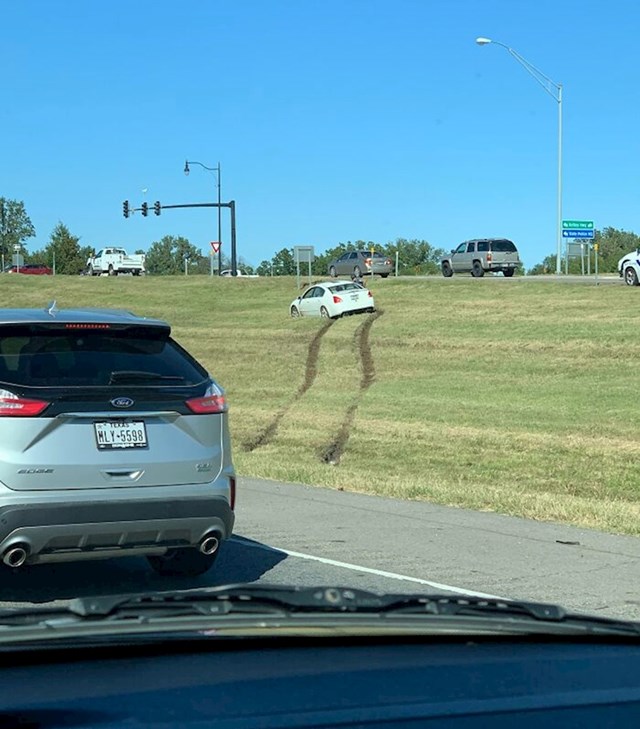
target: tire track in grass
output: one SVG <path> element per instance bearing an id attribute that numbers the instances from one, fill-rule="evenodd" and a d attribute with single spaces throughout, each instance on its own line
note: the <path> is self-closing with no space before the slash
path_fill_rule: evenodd
<path id="1" fill-rule="evenodd" d="M 361 377 L 358 392 L 354 400 L 348 408 L 335 439 L 325 448 L 321 451 L 320 458 L 322 462 L 333 465 L 338 465 L 347 445 L 356 413 L 363 396 L 376 379 L 375 365 L 369 339 L 371 327 L 376 319 L 383 315 L 383 311 L 379 310 L 365 320 L 354 332 L 353 343 L 361 366 Z"/>
<path id="2" fill-rule="evenodd" d="M 319 355 L 322 338 L 333 324 L 334 320 L 328 319 L 320 328 L 313 337 L 308 346 L 304 377 L 303 381 L 294 395 L 276 414 L 266 427 L 255 436 L 242 444 L 243 450 L 250 452 L 271 442 L 275 436 L 281 422 L 292 406 L 296 404 L 312 386 L 317 376 Z"/>

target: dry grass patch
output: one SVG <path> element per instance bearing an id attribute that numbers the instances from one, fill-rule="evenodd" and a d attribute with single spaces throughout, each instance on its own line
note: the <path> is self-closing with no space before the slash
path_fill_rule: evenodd
<path id="1" fill-rule="evenodd" d="M 228 391 L 236 464 L 241 474 L 441 503 L 637 534 L 640 522 L 640 412 L 631 385 L 640 349 L 633 289 L 614 285 L 598 287 L 530 281 L 481 279 L 376 280 L 371 284 L 378 306 L 386 312 L 372 324 L 368 338 L 376 379 L 362 392 L 362 362 L 356 344 L 364 316 L 348 318 L 333 323 L 320 338 L 312 384 L 306 389 L 309 348 L 323 325 L 319 320 L 290 320 L 287 307 L 297 293 L 292 279 L 223 280 L 204 277 L 146 278 L 32 277 L 4 276 L 0 293 L 1 306 L 43 306 L 53 298 L 62 306 L 114 306 L 171 321 L 177 339 L 203 362 Z M 321 454 L 347 423 L 348 439 L 338 465 L 323 463 Z M 270 426 L 279 417 L 268 441 L 248 452 L 241 447 Z"/>

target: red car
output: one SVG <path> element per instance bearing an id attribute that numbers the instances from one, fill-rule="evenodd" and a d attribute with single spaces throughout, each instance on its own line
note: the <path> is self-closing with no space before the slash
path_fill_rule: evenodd
<path id="1" fill-rule="evenodd" d="M 29 263 L 31 264 L 25 264 L 19 267 L 11 265 L 5 268 L 5 273 L 15 273 L 39 275 L 52 275 L 52 269 L 43 264 Z"/>

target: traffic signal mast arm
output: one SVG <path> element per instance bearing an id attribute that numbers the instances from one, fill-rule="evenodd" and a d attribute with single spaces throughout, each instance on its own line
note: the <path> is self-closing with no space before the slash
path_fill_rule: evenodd
<path id="1" fill-rule="evenodd" d="M 225 203 L 195 203 L 185 204 L 163 205 L 158 201 L 154 204 L 154 213 L 159 216 L 162 209 L 193 208 L 229 208 L 231 213 L 231 264 L 232 276 L 237 276 L 237 255 L 236 232 L 235 205 L 235 199 Z M 123 203 L 123 216 L 128 218 L 131 213 L 141 210 L 144 216 L 148 216 L 148 204 L 143 202 L 141 208 L 130 209 L 128 200 Z"/>
<path id="2" fill-rule="evenodd" d="M 235 201 L 232 201 L 228 203 L 199 203 L 185 204 L 163 205 L 160 206 L 161 209 L 190 208 L 203 207 L 226 207 L 233 208 L 235 205 Z"/>

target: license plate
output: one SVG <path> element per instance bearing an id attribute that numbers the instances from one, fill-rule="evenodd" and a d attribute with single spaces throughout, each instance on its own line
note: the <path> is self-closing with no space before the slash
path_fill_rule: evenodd
<path id="1" fill-rule="evenodd" d="M 353 294 L 355 295 L 351 295 L 351 300 L 354 301 L 358 301 L 359 297 L 357 294 Z"/>
<path id="2" fill-rule="evenodd" d="M 94 423 L 96 443 L 98 450 L 105 450 L 131 448 L 145 448 L 148 444 L 145 423 L 142 421 L 106 421 Z"/>

